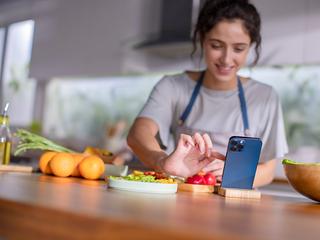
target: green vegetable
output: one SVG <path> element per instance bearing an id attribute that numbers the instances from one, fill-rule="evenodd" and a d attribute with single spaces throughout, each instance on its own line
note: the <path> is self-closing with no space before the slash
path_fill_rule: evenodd
<path id="1" fill-rule="evenodd" d="M 286 159 L 285 158 L 282 162 L 282 164 L 287 164 L 302 165 L 320 165 L 320 163 L 305 163 L 297 162 L 292 160 Z"/>
<path id="2" fill-rule="evenodd" d="M 17 155 L 27 150 L 34 149 L 44 150 L 60 152 L 66 152 L 70 153 L 74 152 L 74 151 L 57 144 L 43 137 L 23 129 L 18 129 L 15 135 L 19 137 L 20 141 L 18 145 L 14 154 L 15 155 Z"/>
<path id="3" fill-rule="evenodd" d="M 129 175 L 122 177 L 124 180 L 134 181 L 149 182 L 155 182 L 155 177 L 150 175 L 139 175 L 129 174 Z"/>
<path id="4" fill-rule="evenodd" d="M 139 175 L 129 174 L 129 175 L 122 177 L 109 176 L 110 179 L 115 180 L 122 180 L 133 181 L 146 182 L 157 183 L 161 183 L 162 181 L 158 179 L 155 179 L 155 177 L 150 175 Z"/>

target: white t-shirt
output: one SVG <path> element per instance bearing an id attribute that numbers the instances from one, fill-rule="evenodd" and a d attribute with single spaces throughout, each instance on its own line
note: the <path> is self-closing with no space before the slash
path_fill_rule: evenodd
<path id="1" fill-rule="evenodd" d="M 212 90 L 202 86 L 191 111 L 184 124 L 185 126 L 205 132 L 211 133 L 211 137 L 216 150 L 225 154 L 229 137 L 236 135 L 243 135 L 244 128 L 238 93 L 238 89 L 225 91 Z M 270 86 L 251 79 L 250 79 L 243 85 L 247 106 L 250 130 L 252 136 L 261 138 L 263 144 L 261 153 L 260 162 L 282 157 L 288 152 L 288 148 L 285 134 L 282 111 L 279 99 L 274 89 Z M 184 73 L 175 75 L 163 77 L 155 86 L 152 91 L 139 116 L 150 118 L 158 124 L 161 141 L 163 145 L 167 147 L 167 152 L 171 152 L 176 144 L 174 135 L 180 117 L 188 104 L 194 88 L 197 82 L 191 79 Z"/>

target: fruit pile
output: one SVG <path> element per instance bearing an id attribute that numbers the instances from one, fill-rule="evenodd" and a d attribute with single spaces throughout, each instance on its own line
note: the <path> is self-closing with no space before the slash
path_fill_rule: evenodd
<path id="1" fill-rule="evenodd" d="M 215 185 L 216 183 L 216 179 L 215 175 L 209 172 L 207 173 L 201 172 L 199 173 L 187 178 L 186 181 L 186 183 L 190 184 L 194 184 L 211 185 Z"/>
<path id="2" fill-rule="evenodd" d="M 52 174 L 59 177 L 66 177 L 70 176 L 77 177 L 81 177 L 92 180 L 99 179 L 105 171 L 105 167 L 104 163 L 102 159 L 95 155 L 82 154 L 78 153 L 74 153 L 56 152 L 50 151 L 42 154 L 39 163 L 39 167 L 42 173 L 47 174 Z"/>
<path id="3" fill-rule="evenodd" d="M 76 177 L 82 177 L 88 179 L 99 179 L 105 170 L 104 161 L 108 162 L 112 157 L 112 153 L 106 150 L 95 148 L 90 146 L 86 147 L 84 153 L 77 153 L 74 151 L 58 144 L 48 139 L 24 129 L 18 129 L 15 135 L 19 138 L 19 143 L 14 154 L 17 155 L 28 150 L 38 150 L 47 151 L 40 157 L 39 165 L 41 172 L 45 174 L 52 174 L 56 176 L 63 177 L 73 176 Z"/>

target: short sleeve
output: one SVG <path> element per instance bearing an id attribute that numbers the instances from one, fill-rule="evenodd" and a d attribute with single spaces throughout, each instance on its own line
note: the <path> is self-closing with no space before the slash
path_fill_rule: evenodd
<path id="1" fill-rule="evenodd" d="M 151 119 L 156 122 L 159 128 L 159 133 L 161 144 L 167 147 L 170 141 L 170 129 L 173 115 L 174 107 L 174 96 L 176 96 L 174 84 L 172 78 L 168 76 L 164 76 L 154 87 L 150 94 L 148 99 L 141 111 L 138 117 L 146 117 Z"/>
<path id="2" fill-rule="evenodd" d="M 265 162 L 274 159 L 284 157 L 284 155 L 288 153 L 288 147 L 285 132 L 282 109 L 279 98 L 275 91 L 272 89 L 270 96 L 268 100 L 266 109 L 267 113 L 266 124 L 265 122 L 264 127 L 262 130 L 262 137 L 261 137 L 263 144 L 261 155 L 261 162 Z"/>

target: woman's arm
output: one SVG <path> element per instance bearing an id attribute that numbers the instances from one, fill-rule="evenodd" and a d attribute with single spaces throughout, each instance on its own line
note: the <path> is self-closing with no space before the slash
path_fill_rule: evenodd
<path id="1" fill-rule="evenodd" d="M 158 171 L 162 171 L 168 174 L 184 177 L 188 177 L 197 173 L 215 159 L 220 159 L 224 160 L 225 156 L 217 152 L 212 149 L 212 143 L 208 134 L 201 135 L 197 132 L 192 136 L 181 134 L 176 149 L 168 156 L 160 147 L 156 139 L 156 135 L 158 132 L 158 126 L 153 120 L 141 117 L 137 118 L 130 131 L 127 140 L 130 147 L 142 162 L 149 167 Z"/>
<path id="2" fill-rule="evenodd" d="M 272 159 L 272 160 L 262 163 L 259 164 L 257 168 L 256 175 L 254 180 L 253 187 L 259 187 L 271 183 L 274 177 L 275 170 L 276 166 L 276 159 Z"/>
<path id="3" fill-rule="evenodd" d="M 167 155 L 161 148 L 156 138 L 156 133 L 157 135 L 159 129 L 157 124 L 152 120 L 148 118 L 142 117 L 138 117 L 135 121 L 131 128 L 129 133 L 127 139 L 128 144 L 133 151 L 142 162 L 147 166 L 158 171 L 162 171 L 161 160 L 162 159 L 167 157 Z"/>

